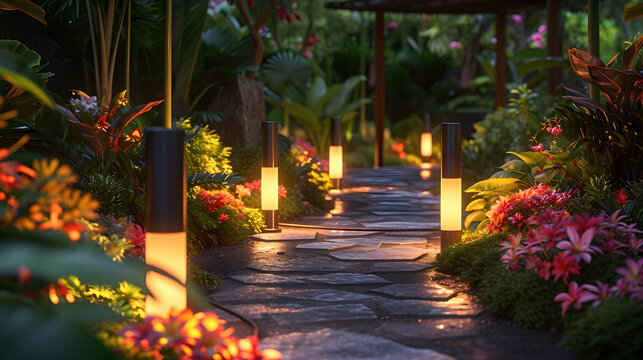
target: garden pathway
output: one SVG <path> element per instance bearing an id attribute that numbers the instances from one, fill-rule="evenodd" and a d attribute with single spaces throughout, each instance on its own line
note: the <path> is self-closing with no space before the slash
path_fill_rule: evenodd
<path id="1" fill-rule="evenodd" d="M 254 320 L 260 328 L 263 347 L 277 348 L 286 359 L 343 359 L 571 359 L 571 355 L 557 344 L 561 335 L 550 332 L 525 330 L 493 317 L 476 304 L 474 292 L 465 285 L 432 270 L 431 264 L 439 250 L 439 232 L 429 231 L 372 231 L 376 229 L 435 228 L 439 226 L 439 197 L 430 192 L 438 188 L 439 168 L 430 169 L 431 175 L 417 167 L 391 167 L 377 170 L 365 169 L 349 170 L 344 180 L 344 191 L 334 195 L 335 209 L 325 216 L 302 216 L 296 223 L 316 226 L 363 228 L 363 231 L 338 231 L 282 227 L 283 233 L 255 235 L 235 245 L 211 247 L 195 261 L 203 268 L 223 277 L 223 285 L 210 295 L 215 301 Z M 248 334 L 248 327 L 230 315 L 217 311 L 241 335 Z"/>

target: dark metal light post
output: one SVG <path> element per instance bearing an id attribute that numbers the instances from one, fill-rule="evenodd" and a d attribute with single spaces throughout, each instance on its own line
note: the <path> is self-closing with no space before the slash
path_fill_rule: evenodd
<path id="1" fill-rule="evenodd" d="M 263 211 L 266 227 L 262 232 L 280 232 L 278 224 L 278 146 L 277 138 L 278 128 L 278 122 L 262 122 L 262 157 L 261 180 L 261 207 Z"/>
<path id="2" fill-rule="evenodd" d="M 462 217 L 462 183 L 461 179 L 462 175 L 461 148 L 461 125 L 458 123 L 443 123 L 441 126 L 441 148 L 442 152 L 441 173 L 441 198 L 440 203 L 441 237 L 441 250 L 460 241 L 461 239 Z"/>

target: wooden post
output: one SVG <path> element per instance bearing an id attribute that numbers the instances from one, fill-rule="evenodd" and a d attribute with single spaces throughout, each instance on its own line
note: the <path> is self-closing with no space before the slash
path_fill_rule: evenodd
<path id="1" fill-rule="evenodd" d="M 384 130 L 385 108 L 385 77 L 384 54 L 384 21 L 383 12 L 379 11 L 376 14 L 376 22 L 375 37 L 376 41 L 375 68 L 375 98 L 374 115 L 376 131 L 375 147 L 374 168 L 376 169 L 384 165 Z"/>
<path id="2" fill-rule="evenodd" d="M 562 57 L 562 49 L 561 24 L 562 20 L 560 2 L 559 0 L 547 0 L 547 55 L 551 57 Z M 557 67 L 548 68 L 546 73 L 547 81 L 547 93 L 552 97 L 556 95 L 556 91 L 562 80 L 561 73 L 561 69 Z"/>
<path id="3" fill-rule="evenodd" d="M 506 21 L 506 14 L 504 13 L 497 14 L 496 31 L 496 37 L 497 41 L 496 48 L 497 59 L 496 64 L 496 108 L 504 107 L 506 102 L 506 69 L 507 65 L 506 52 L 506 39 L 505 35 Z"/>
<path id="4" fill-rule="evenodd" d="M 597 57 L 601 55 L 599 49 L 600 49 L 599 42 L 600 38 L 599 33 L 599 0 L 588 0 L 588 36 L 589 52 Z M 590 84 L 590 98 L 598 103 L 600 100 L 600 93 L 598 89 L 594 86 Z"/>
<path id="5" fill-rule="evenodd" d="M 163 126 L 169 129 L 172 128 L 172 54 L 172 0 L 166 0 L 166 22 L 165 45 L 165 59 L 164 70 L 165 74 L 164 85 L 164 111 Z"/>

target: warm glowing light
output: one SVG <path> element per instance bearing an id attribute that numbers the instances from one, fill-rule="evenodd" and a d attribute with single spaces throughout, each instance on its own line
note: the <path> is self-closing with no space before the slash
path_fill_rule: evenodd
<path id="1" fill-rule="evenodd" d="M 432 168 L 432 164 L 428 163 L 421 163 L 421 168 L 424 169 L 430 169 Z"/>
<path id="2" fill-rule="evenodd" d="M 433 148 L 432 139 L 432 133 L 428 132 L 425 132 L 421 134 L 421 156 L 426 157 L 430 157 L 432 154 L 432 146 Z"/>
<path id="3" fill-rule="evenodd" d="M 420 174 L 421 178 L 425 180 L 430 178 L 431 174 L 431 171 L 429 170 L 423 169 L 425 170 L 421 170 Z"/>
<path id="4" fill-rule="evenodd" d="M 146 284 L 154 298 L 149 295 L 146 299 L 146 311 L 147 315 L 165 316 L 173 309 L 181 311 L 186 308 L 187 298 L 185 284 L 187 276 L 186 232 L 159 233 L 148 232 L 146 235 L 146 246 L 145 259 L 147 264 L 161 269 L 177 278 L 182 283 L 179 283 L 165 276 L 153 271 L 148 271 L 146 277 Z"/>
<path id="5" fill-rule="evenodd" d="M 436 327 L 439 329 L 444 329 L 445 328 L 444 324 L 440 324 Z"/>
<path id="6" fill-rule="evenodd" d="M 343 178 L 343 146 L 329 146 L 329 175 L 331 179 L 339 179 Z"/>
<path id="7" fill-rule="evenodd" d="M 461 208 L 462 198 L 462 189 L 461 178 L 442 178 L 441 183 L 440 209 L 441 225 L 441 230 L 454 231 L 461 230 L 462 216 Z"/>
<path id="8" fill-rule="evenodd" d="M 278 210 L 278 167 L 262 167 L 261 174 L 261 206 L 262 210 Z"/>

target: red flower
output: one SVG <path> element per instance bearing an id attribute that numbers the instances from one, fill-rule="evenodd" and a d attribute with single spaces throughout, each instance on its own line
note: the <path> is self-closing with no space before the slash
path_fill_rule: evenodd
<path id="1" fill-rule="evenodd" d="M 283 20 L 285 19 L 287 14 L 286 15 L 286 10 L 282 7 L 281 7 L 277 9 L 278 14 L 281 20 Z"/>
<path id="2" fill-rule="evenodd" d="M 31 270 L 27 267 L 23 265 L 21 265 L 18 269 L 18 283 L 21 284 L 30 284 L 32 281 L 32 274 Z"/>
<path id="3" fill-rule="evenodd" d="M 625 206 L 627 202 L 628 196 L 623 193 L 623 189 L 616 189 L 618 190 L 614 190 L 612 194 L 615 196 L 615 201 L 622 207 L 624 207 Z"/>
<path id="4" fill-rule="evenodd" d="M 140 225 L 133 224 L 128 228 L 126 232 L 125 237 L 134 247 L 129 249 L 131 253 L 137 256 L 143 256 L 145 252 L 145 239 L 146 237 L 144 229 Z"/>
<path id="5" fill-rule="evenodd" d="M 561 276 L 563 279 L 563 281 L 566 285 L 570 274 L 576 275 L 580 275 L 580 266 L 576 260 L 571 256 L 569 256 L 564 253 L 559 253 L 555 258 L 554 256 L 552 273 L 554 276 L 555 283 Z"/>
<path id="6" fill-rule="evenodd" d="M 106 115 L 102 115 L 96 123 L 96 127 L 101 130 L 105 131 L 109 128 L 109 124 L 106 121 Z"/>
<path id="7" fill-rule="evenodd" d="M 588 291 L 586 291 L 584 285 L 578 286 L 577 282 L 571 282 L 569 286 L 569 293 L 561 293 L 557 295 L 554 299 L 556 301 L 562 301 L 562 314 L 563 316 L 571 304 L 577 310 L 581 308 L 583 302 L 585 302 L 593 300 L 592 294 Z"/>
<path id="8" fill-rule="evenodd" d="M 319 40 L 318 38 L 314 36 L 309 36 L 306 43 L 306 47 L 311 47 L 315 45 L 319 42 Z M 302 146 L 296 142 L 298 141 L 296 140 L 295 140 L 295 144 Z M 313 146 L 309 144 L 311 143 L 307 143 L 311 146 Z M 311 156 L 313 155 L 312 153 Z M 301 140 L 300 141 L 301 143 Z M 314 150 L 313 151 L 314 153 Z"/>
<path id="9" fill-rule="evenodd" d="M 287 195 L 287 190 L 283 185 L 279 185 L 278 192 L 278 198 L 285 198 Z"/>
<path id="10" fill-rule="evenodd" d="M 295 17 L 298 21 L 301 21 L 301 17 L 298 13 L 294 12 L 293 13 Z"/>
<path id="11" fill-rule="evenodd" d="M 223 213 L 219 215 L 218 218 L 219 223 L 221 223 L 227 221 L 229 219 L 229 215 L 224 213 Z"/>

